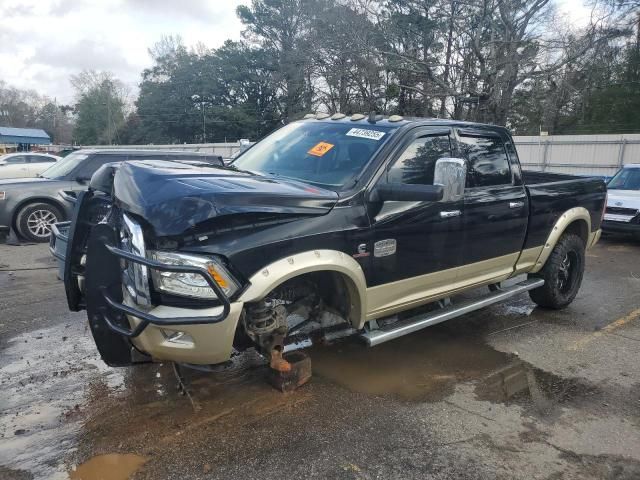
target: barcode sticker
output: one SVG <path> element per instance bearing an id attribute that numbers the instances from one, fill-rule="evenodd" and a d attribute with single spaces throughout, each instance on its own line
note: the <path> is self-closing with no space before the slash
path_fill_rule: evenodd
<path id="1" fill-rule="evenodd" d="M 374 130 L 358 128 L 351 128 L 346 134 L 346 136 L 358 137 L 373 140 L 380 140 L 385 134 L 385 132 Z"/>

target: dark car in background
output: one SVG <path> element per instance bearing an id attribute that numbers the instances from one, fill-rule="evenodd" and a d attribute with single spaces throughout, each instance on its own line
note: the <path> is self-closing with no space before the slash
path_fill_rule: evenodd
<path id="1" fill-rule="evenodd" d="M 103 149 L 84 149 L 70 154 L 53 165 L 36 178 L 14 178 L 0 181 L 0 230 L 14 229 L 23 238 L 30 241 L 43 242 L 48 241 L 53 224 L 70 218 L 77 192 L 86 189 L 92 176 L 101 166 L 110 163 L 132 160 L 152 160 L 185 162 L 196 168 L 208 168 L 223 165 L 222 158 L 213 154 L 194 152 L 147 150 Z"/>

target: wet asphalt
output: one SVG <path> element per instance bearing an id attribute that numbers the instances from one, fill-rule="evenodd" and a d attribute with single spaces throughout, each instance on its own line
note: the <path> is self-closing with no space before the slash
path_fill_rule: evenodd
<path id="1" fill-rule="evenodd" d="M 371 349 L 351 340 L 310 350 L 315 377 L 293 394 L 280 394 L 265 383 L 265 369 L 257 355 L 238 356 L 229 368 L 211 372 L 185 371 L 188 395 L 180 394 L 171 365 L 158 364 L 119 369 L 109 368 L 99 360 L 83 314 L 67 312 L 62 284 L 45 245 L 13 247 L 0 244 L 0 479 L 207 479 L 250 478 L 415 479 L 640 479 L 640 243 L 622 237 L 605 238 L 588 254 L 586 278 L 577 299 L 567 310 L 556 312 L 537 309 L 526 295 Z"/>

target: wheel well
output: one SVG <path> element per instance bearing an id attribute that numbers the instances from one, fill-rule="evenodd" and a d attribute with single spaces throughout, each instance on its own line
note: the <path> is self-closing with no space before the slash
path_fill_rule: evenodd
<path id="1" fill-rule="evenodd" d="M 20 211 L 25 207 L 31 204 L 42 203 L 48 204 L 56 208 L 61 212 L 62 216 L 61 220 L 66 220 L 65 210 L 63 206 L 58 202 L 49 198 L 39 198 L 30 198 L 19 203 L 14 209 L 12 221 L 12 225 L 15 230 L 17 227 L 17 217 Z"/>
<path id="2" fill-rule="evenodd" d="M 589 230 L 587 222 L 584 220 L 580 219 L 573 222 L 565 229 L 564 233 L 570 233 L 578 235 L 583 241 L 586 246 L 589 236 Z"/>
<path id="3" fill-rule="evenodd" d="M 362 313 L 361 308 L 361 300 L 359 296 L 358 290 L 353 280 L 346 275 L 336 271 L 325 270 L 321 271 L 309 272 L 291 278 L 274 288 L 272 291 L 307 283 L 311 283 L 315 285 L 320 296 L 326 305 L 334 309 L 353 325 L 357 327 L 360 322 Z"/>

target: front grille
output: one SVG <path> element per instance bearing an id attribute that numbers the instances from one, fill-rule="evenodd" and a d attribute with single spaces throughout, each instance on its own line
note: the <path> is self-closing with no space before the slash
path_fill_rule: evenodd
<path id="1" fill-rule="evenodd" d="M 606 213 L 611 214 L 630 216 L 634 216 L 638 214 L 638 210 L 636 209 L 627 208 L 619 207 L 611 207 L 607 206 L 606 211 Z"/>

